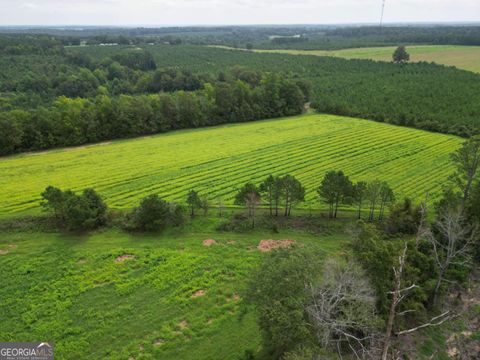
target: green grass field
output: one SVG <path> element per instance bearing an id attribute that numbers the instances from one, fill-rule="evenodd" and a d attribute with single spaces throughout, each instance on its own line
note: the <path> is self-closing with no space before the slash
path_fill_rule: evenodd
<path id="1" fill-rule="evenodd" d="M 414 45 L 412 46 L 407 46 L 407 50 L 411 56 L 411 61 L 416 62 L 424 61 L 457 67 L 457 68 L 480 73 L 480 46 L 465 46 L 443 45 Z M 348 59 L 369 59 L 381 61 L 392 61 L 392 55 L 397 47 L 373 47 L 371 48 L 360 48 L 337 50 L 330 51 L 324 50 L 254 50 L 255 52 L 272 53 L 283 53 L 295 55 L 306 55 L 327 56 L 340 57 Z"/>
<path id="2" fill-rule="evenodd" d="M 55 342 L 55 359 L 144 359 L 181 360 L 239 359 L 246 350 L 259 351 L 261 341 L 253 309 L 243 307 L 243 291 L 249 274 L 264 255 L 255 248 L 261 239 L 294 239 L 308 248 L 326 255 L 340 254 L 348 236 L 343 234 L 319 236 L 293 232 L 274 234 L 258 232 L 243 235 L 214 232 L 215 219 L 198 218 L 187 228 L 168 232 L 161 235 L 130 235 L 113 229 L 90 235 L 79 236 L 54 233 L 0 233 L 0 276 L 2 283 L 0 290 L 0 339 L 6 341 L 46 341 Z M 217 245 L 203 247 L 203 239 L 216 239 Z M 130 255 L 129 259 L 119 263 L 118 256 Z M 200 289 L 205 293 L 201 296 L 194 296 Z"/>
<path id="3" fill-rule="evenodd" d="M 298 177 L 307 188 L 307 206 L 319 207 L 316 191 L 326 171 L 334 169 L 343 170 L 355 180 L 372 180 L 376 178 L 388 181 L 399 197 L 408 196 L 419 199 L 428 190 L 433 200 L 452 170 L 448 156 L 463 142 L 460 138 L 363 120 L 334 116 L 313 114 L 289 118 L 175 132 L 144 138 L 2 158 L 0 162 L 0 215 L 39 210 L 40 193 L 49 185 L 76 190 L 92 187 L 101 193 L 112 208 L 128 208 L 137 205 L 140 199 L 148 194 L 156 193 L 169 200 L 184 202 L 187 191 L 194 189 L 215 198 L 220 195 L 226 204 L 231 204 L 236 190 L 248 181 L 260 182 L 270 174 L 292 174 Z"/>

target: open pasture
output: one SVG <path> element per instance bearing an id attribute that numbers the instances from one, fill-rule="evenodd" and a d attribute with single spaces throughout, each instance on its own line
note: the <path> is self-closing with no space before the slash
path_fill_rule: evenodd
<path id="1" fill-rule="evenodd" d="M 261 239 L 273 239 L 291 238 L 323 254 L 336 255 L 349 237 L 344 235 L 315 236 L 289 233 L 275 234 L 257 232 L 245 235 L 215 233 L 210 219 L 200 218 L 186 231 L 177 230 L 159 235 L 131 235 L 111 230 L 87 236 L 64 235 L 53 233 L 4 233 L 0 238 L 0 275 L 2 279 L 0 311 L 2 318 L 0 337 L 5 341 L 47 339 L 55 344 L 55 359 L 153 359 L 174 360 L 221 359 L 238 360 L 246 350 L 256 353 L 260 347 L 261 340 L 255 314 L 249 309 L 243 307 L 243 293 L 250 271 L 261 261 L 262 253 L 255 248 Z M 203 239 L 214 239 L 218 242 L 210 247 L 202 246 Z"/>
<path id="2" fill-rule="evenodd" d="M 76 190 L 92 187 L 104 196 L 109 206 L 116 208 L 128 208 L 137 205 L 145 195 L 156 193 L 168 200 L 184 202 L 188 190 L 194 189 L 215 199 L 220 196 L 225 204 L 231 204 L 236 190 L 248 181 L 260 182 L 270 174 L 292 174 L 299 178 L 307 189 L 307 206 L 319 207 L 316 191 L 326 171 L 335 169 L 345 171 L 354 181 L 379 179 L 389 182 L 399 197 L 408 196 L 418 199 L 428 190 L 433 200 L 452 171 L 449 156 L 462 142 L 460 138 L 364 120 L 336 116 L 312 114 L 289 118 L 175 132 L 137 139 L 14 156 L 0 159 L 0 215 L 39 209 L 40 193 L 49 185 Z"/>
<path id="3" fill-rule="evenodd" d="M 432 45 L 414 45 L 407 46 L 407 50 L 411 56 L 411 61 L 414 62 L 426 61 L 449 66 L 454 66 L 460 69 L 480 73 L 480 46 Z M 310 55 L 339 57 L 349 59 L 368 59 L 380 61 L 392 61 L 392 55 L 396 47 L 389 46 L 387 47 L 375 47 L 359 48 L 336 50 L 253 50 L 257 52 L 272 53 L 283 53 L 295 55 Z"/>

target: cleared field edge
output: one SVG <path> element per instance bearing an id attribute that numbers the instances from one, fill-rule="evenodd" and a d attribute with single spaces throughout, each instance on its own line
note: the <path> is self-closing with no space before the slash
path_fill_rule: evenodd
<path id="1" fill-rule="evenodd" d="M 235 190 L 247 181 L 260 181 L 269 174 L 293 173 L 307 186 L 307 199 L 309 203 L 316 202 L 315 189 L 326 171 L 333 168 L 345 170 L 355 180 L 366 180 L 378 177 L 390 182 L 401 196 L 418 196 L 427 191 L 438 191 L 450 172 L 448 156 L 462 141 L 456 137 L 359 119 L 327 115 L 310 114 L 296 117 L 181 131 L 136 139 L 124 140 L 75 148 L 61 149 L 39 154 L 26 154 L 0 159 L 0 215 L 31 210 L 38 207 L 40 193 L 47 184 L 77 190 L 92 186 L 104 195 L 110 206 L 121 208 L 134 206 L 147 193 L 158 193 L 170 200 L 181 201 L 192 187 L 213 197 L 221 195 L 227 203 L 231 202 Z"/>

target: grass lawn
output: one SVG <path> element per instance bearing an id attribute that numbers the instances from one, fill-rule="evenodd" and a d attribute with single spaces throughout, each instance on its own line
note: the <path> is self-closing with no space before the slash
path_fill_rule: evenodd
<path id="1" fill-rule="evenodd" d="M 432 45 L 414 45 L 407 46 L 407 50 L 411 56 L 411 61 L 416 62 L 424 61 L 437 63 L 449 66 L 454 66 L 461 69 L 480 73 L 480 46 Z M 355 48 L 351 49 L 331 50 L 252 50 L 256 52 L 273 53 L 283 53 L 295 55 L 306 55 L 327 56 L 340 57 L 350 59 L 369 59 L 383 61 L 392 61 L 392 55 L 397 47 L 388 47 Z"/>
<path id="2" fill-rule="evenodd" d="M 87 235 L 69 235 L 58 233 L 16 232 L 0 234 L 0 276 L 2 283 L 0 290 L 0 340 L 5 341 L 50 341 L 56 344 L 56 359 L 236 359 L 247 350 L 259 351 L 260 339 L 255 316 L 251 309 L 243 307 L 242 293 L 248 275 L 264 255 L 255 248 L 261 239 L 293 239 L 312 249 L 318 249 L 328 256 L 340 254 L 349 237 L 344 234 L 317 236 L 291 231 L 274 234 L 259 231 L 249 234 L 217 233 L 214 229 L 215 220 L 199 218 L 184 230 L 171 230 L 161 235 L 131 235 L 114 229 Z M 216 239 L 217 245 L 206 247 L 202 244 L 204 239 Z"/>
<path id="3" fill-rule="evenodd" d="M 104 197 L 111 208 L 130 208 L 137 205 L 142 197 L 155 192 L 167 200 L 185 202 L 187 191 L 194 189 L 215 199 L 220 196 L 225 204 L 231 204 L 235 193 L 249 180 L 258 183 L 271 174 L 283 175 L 289 173 L 297 177 L 307 189 L 305 207 L 319 207 L 317 189 L 325 173 L 330 170 L 344 170 L 354 181 L 379 179 L 389 182 L 399 198 L 409 196 L 419 201 L 428 190 L 433 201 L 452 170 L 449 155 L 459 147 L 463 140 L 457 137 L 358 119 L 328 115 L 311 114 L 296 117 L 181 131 L 135 139 L 38 153 L 17 155 L 0 159 L 0 216 L 26 211 L 38 211 L 41 193 L 48 185 L 76 190 L 92 187 Z"/>

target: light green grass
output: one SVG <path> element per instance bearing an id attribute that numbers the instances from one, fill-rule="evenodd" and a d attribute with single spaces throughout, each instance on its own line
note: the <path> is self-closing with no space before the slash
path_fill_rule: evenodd
<path id="1" fill-rule="evenodd" d="M 142 197 L 155 192 L 169 200 L 184 202 L 188 190 L 195 189 L 214 198 L 221 195 L 225 203 L 231 203 L 236 190 L 248 181 L 260 182 L 270 174 L 292 174 L 298 177 L 306 187 L 308 206 L 319 207 L 316 191 L 326 171 L 334 169 L 343 170 L 355 180 L 370 180 L 378 178 L 389 182 L 399 197 L 408 196 L 419 199 L 428 190 L 433 200 L 452 171 L 449 156 L 462 142 L 461 138 L 363 120 L 335 116 L 314 114 L 277 120 L 264 121 L 195 130 L 187 130 L 144 138 L 9 157 L 0 159 L 0 216 L 39 208 L 40 194 L 47 185 L 76 190 L 92 187 L 101 193 L 111 207 L 128 208 L 137 205 Z"/>
<path id="2" fill-rule="evenodd" d="M 454 66 L 458 68 L 474 72 L 480 72 L 480 46 L 432 45 L 419 45 L 414 46 L 407 46 L 407 50 L 411 57 L 411 61 L 416 62 L 424 61 L 429 62 L 433 62 L 449 66 Z M 327 56 L 340 57 L 350 59 L 369 59 L 381 61 L 392 61 L 392 55 L 397 47 L 372 47 L 370 48 L 359 48 L 336 50 L 252 50 L 256 52 L 275 53 L 282 53 L 296 55 L 306 55 Z"/>
<path id="3" fill-rule="evenodd" d="M 327 255 L 337 255 L 347 238 L 343 235 L 321 237 L 290 232 L 275 234 L 257 232 L 246 235 L 217 233 L 211 230 L 211 220 L 199 219 L 196 228 L 169 232 L 163 235 L 131 235 L 112 230 L 87 236 L 35 233 L 0 233 L 0 250 L 8 250 L 7 254 L 0 255 L 0 300 L 0 340 L 5 341 L 50 341 L 56 344 L 55 359 L 144 359 L 181 360 L 238 359 L 246 350 L 259 351 L 261 341 L 255 315 L 250 308 L 244 311 L 242 293 L 252 268 L 256 266 L 264 255 L 254 249 L 261 239 L 295 239 L 307 248 L 316 249 Z M 118 264 L 115 258 L 128 253 L 136 257 Z M 212 238 L 218 242 L 217 246 L 203 247 L 202 240 Z M 205 290 L 204 297 L 191 298 L 197 290 Z"/>

